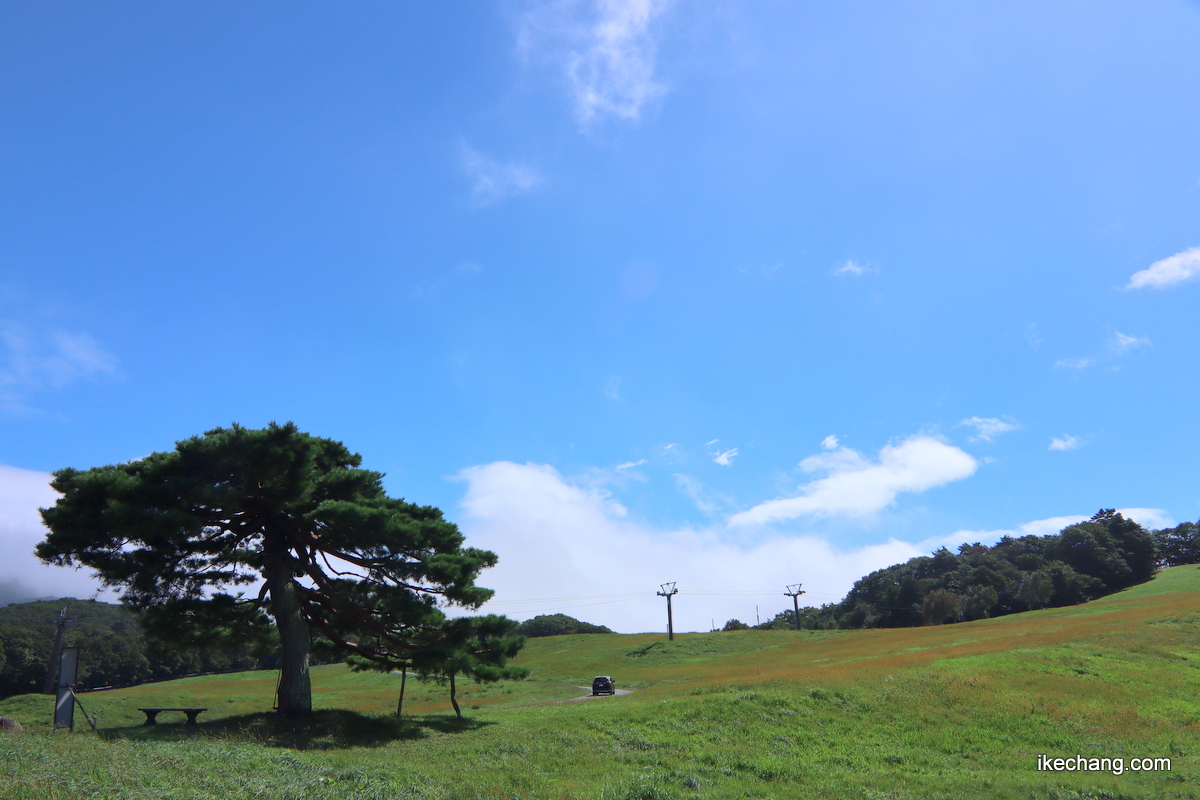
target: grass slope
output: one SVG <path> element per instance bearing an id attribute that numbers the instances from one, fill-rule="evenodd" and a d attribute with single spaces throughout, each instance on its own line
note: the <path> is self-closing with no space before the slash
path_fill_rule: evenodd
<path id="1" fill-rule="evenodd" d="M 233 798 L 628 798 L 839 797 L 1200 798 L 1197 719 L 1200 715 L 1200 567 L 1166 569 L 1149 583 L 1082 606 L 932 628 L 828 632 L 737 632 L 682 635 L 669 644 L 662 635 L 583 635 L 530 640 L 520 662 L 532 670 L 531 681 L 462 689 L 466 722 L 450 715 L 444 687 L 410 683 L 403 722 L 392 716 L 400 676 L 354 673 L 338 666 L 314 669 L 316 719 L 301 725 L 283 725 L 269 714 L 275 673 L 211 676 L 83 696 L 89 711 L 99 715 L 101 732 L 48 733 L 49 698 L 26 696 L 0 701 L 0 712 L 28 723 L 26 735 L 0 737 L 0 797 Z M 200 729 L 168 724 L 143 728 L 137 705 L 208 705 Z M 1038 772 L 1039 755 L 1123 758 L 1126 772 Z M 595 674 L 611 674 L 632 696 L 559 704 Z M 1132 772 L 1128 759 L 1146 756 L 1171 758 L 1170 771 Z"/>

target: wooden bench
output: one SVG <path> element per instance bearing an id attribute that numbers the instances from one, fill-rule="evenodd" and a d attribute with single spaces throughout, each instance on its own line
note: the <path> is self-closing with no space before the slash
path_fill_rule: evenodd
<path id="1" fill-rule="evenodd" d="M 146 721 L 143 725 L 155 725 L 157 715 L 164 711 L 177 711 L 185 713 L 187 717 L 186 725 L 198 725 L 197 718 L 200 713 L 207 710 L 206 708 L 139 708 L 146 716 Z"/>

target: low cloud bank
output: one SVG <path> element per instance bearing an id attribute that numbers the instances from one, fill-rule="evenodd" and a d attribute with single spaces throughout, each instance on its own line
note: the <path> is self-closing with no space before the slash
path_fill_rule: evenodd
<path id="1" fill-rule="evenodd" d="M 0 465 L 0 605 L 47 597 L 55 598 L 68 596 L 86 598 L 95 594 L 101 585 L 85 571 L 43 565 L 33 554 L 34 547 L 47 535 L 37 509 L 55 504 L 59 495 L 48 485 L 52 477 L 46 473 Z"/>
<path id="2" fill-rule="evenodd" d="M 468 487 L 457 518 L 471 545 L 497 551 L 501 562 L 481 577 L 481 583 L 498 591 L 495 600 L 483 609 L 522 619 L 541 613 L 562 612 L 624 632 L 665 630 L 665 602 L 654 594 L 661 582 L 676 581 L 681 594 L 673 600 L 676 630 L 707 630 L 734 617 L 753 624 L 756 604 L 764 621 L 792 604 L 783 594 L 786 584 L 803 582 L 808 594 L 802 599 L 815 604 L 839 600 L 859 576 L 924 552 L 915 544 L 895 540 L 843 552 L 816 537 L 774 537 L 745 548 L 723 538 L 718 530 L 656 529 L 630 521 L 625 509 L 601 491 L 572 485 L 552 466 L 501 461 L 464 470 L 459 475 Z M 725 592 L 727 596 L 688 595 L 692 591 Z M 544 599 L 540 604 L 513 601 Z"/>

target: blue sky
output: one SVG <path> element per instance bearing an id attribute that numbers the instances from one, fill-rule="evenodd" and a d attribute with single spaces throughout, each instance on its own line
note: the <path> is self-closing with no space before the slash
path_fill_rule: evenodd
<path id="1" fill-rule="evenodd" d="M 519 616 L 560 609 L 628 631 L 659 626 L 657 583 L 728 594 L 681 597 L 676 616 L 687 629 L 784 609 L 783 584 L 804 581 L 813 603 L 837 599 L 859 575 L 940 545 L 1024 530 L 1048 532 L 1104 506 L 1131 509 L 1149 527 L 1200 518 L 1196 421 L 1200 221 L 1200 3 L 1178 0 L 1032 3 L 711 3 L 573 0 L 541 3 L 167 6 L 9 3 L 0 8 L 0 526 L 6 542 L 0 584 L 12 596 L 87 589 L 28 562 L 49 470 L 132 460 L 217 425 L 289 421 L 358 450 L 398 497 L 438 505 L 502 563 L 481 581 L 500 590 L 494 609 Z"/>

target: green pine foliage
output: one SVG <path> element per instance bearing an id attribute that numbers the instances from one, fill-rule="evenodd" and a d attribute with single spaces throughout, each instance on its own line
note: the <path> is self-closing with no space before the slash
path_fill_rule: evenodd
<path id="1" fill-rule="evenodd" d="M 107 585 L 120 588 L 122 601 L 140 613 L 142 624 L 157 638 L 185 648 L 275 647 L 281 675 L 278 692 L 280 715 L 298 717 L 311 713 L 310 662 L 313 652 L 335 652 L 353 663 L 387 671 L 412 667 L 421 673 L 464 674 L 491 680 L 523 643 L 514 621 L 495 615 L 450 619 L 444 609 L 450 605 L 474 611 L 494 593 L 474 583 L 479 572 L 496 564 L 496 553 L 464 546 L 464 536 L 436 507 L 416 505 L 386 494 L 381 473 L 362 468 L 362 458 L 340 442 L 304 433 L 291 423 L 261 429 L 217 428 L 135 461 L 82 470 L 58 469 L 51 486 L 63 495 L 41 514 L 50 533 L 35 551 L 44 562 L 60 566 L 89 566 Z"/>

